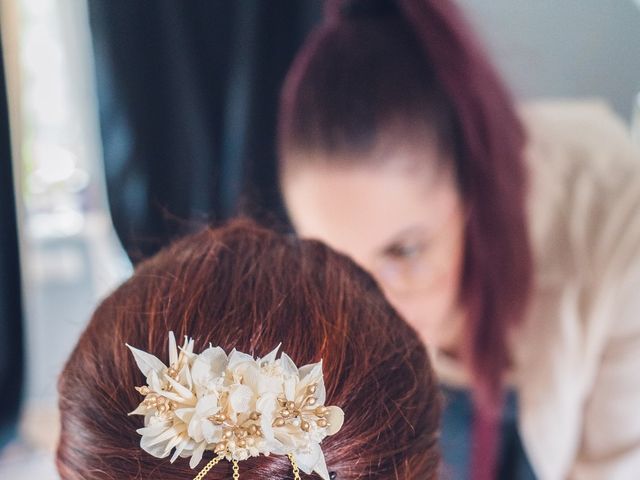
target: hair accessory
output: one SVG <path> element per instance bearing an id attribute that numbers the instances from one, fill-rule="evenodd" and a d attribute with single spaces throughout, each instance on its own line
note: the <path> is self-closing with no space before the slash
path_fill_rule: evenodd
<path id="1" fill-rule="evenodd" d="M 127 345 L 132 352 L 139 368 L 146 377 L 146 385 L 135 388 L 145 398 L 130 415 L 144 415 L 144 427 L 136 430 L 141 436 L 140 447 L 157 458 L 165 458 L 174 450 L 170 461 L 174 462 L 179 457 L 190 457 L 189 467 L 195 469 L 201 461 L 205 451 L 211 450 L 216 455 L 194 479 L 200 480 L 223 458 L 233 463 L 234 479 L 239 477 L 238 462 L 254 456 L 275 454 L 289 456 L 295 477 L 299 479 L 298 468 L 308 474 L 315 472 L 325 480 L 331 480 L 320 444 L 326 436 L 335 434 L 343 426 L 344 414 L 338 406 L 324 406 L 326 394 L 321 362 L 298 368 L 286 353 L 276 358 L 280 345 L 262 359 L 234 350 L 228 356 L 222 348 L 211 346 L 199 354 L 193 353 L 194 340 L 186 336 L 183 346 L 178 350 L 173 332 L 169 332 L 169 366 L 150 354 Z"/>

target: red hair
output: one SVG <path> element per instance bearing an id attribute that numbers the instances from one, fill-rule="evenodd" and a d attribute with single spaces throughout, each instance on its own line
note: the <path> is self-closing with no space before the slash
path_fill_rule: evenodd
<path id="1" fill-rule="evenodd" d="M 186 480 L 195 476 L 186 459 L 179 459 L 173 464 L 145 453 L 139 446 L 141 418 L 126 416 L 141 400 L 134 387 L 145 382 L 124 342 L 166 358 L 167 331 L 196 338 L 196 352 L 210 342 L 228 351 L 234 348 L 261 357 L 279 343 L 298 365 L 323 360 L 328 403 L 340 406 L 345 412 L 344 428 L 322 443 L 329 471 L 338 479 L 435 479 L 438 462 L 437 432 L 439 419 L 439 395 L 426 352 L 417 336 L 385 300 L 372 278 L 349 260 L 320 243 L 281 236 L 241 220 L 220 229 L 208 229 L 181 240 L 140 265 L 132 277 L 99 305 L 66 365 L 59 381 L 62 433 L 57 453 L 57 467 L 63 480 L 164 478 Z M 292 469 L 286 456 L 248 458 L 240 464 L 242 479 L 290 478 Z M 230 478 L 231 464 L 222 461 L 206 476 L 212 480 Z"/>
<path id="2" fill-rule="evenodd" d="M 298 55 L 288 76 L 281 97 L 279 136 L 281 168 L 286 169 L 308 159 L 328 161 L 385 162 L 384 158 L 367 156 L 379 142 L 399 142 L 420 148 L 423 143 L 436 141 L 444 161 L 451 158 L 451 164 L 443 166 L 454 172 L 461 197 L 470 214 L 466 227 L 464 268 L 460 288 L 460 300 L 468 313 L 462 355 L 472 374 L 480 403 L 490 411 L 496 406 L 500 397 L 503 376 L 510 363 L 508 336 L 510 329 L 523 320 L 532 279 L 532 262 L 526 215 L 527 176 L 523 158 L 525 135 L 510 96 L 455 5 L 447 0 L 363 0 L 347 2 L 328 2 L 328 19 L 314 32 Z M 297 155 L 309 151 L 316 155 Z"/>

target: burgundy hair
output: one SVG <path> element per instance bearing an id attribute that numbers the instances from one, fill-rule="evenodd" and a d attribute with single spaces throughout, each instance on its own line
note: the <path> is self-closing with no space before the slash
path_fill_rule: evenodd
<path id="1" fill-rule="evenodd" d="M 523 320 L 532 280 L 532 262 L 525 210 L 527 178 L 523 157 L 525 134 L 508 93 L 455 5 L 447 0 L 362 0 L 347 2 L 328 2 L 327 20 L 314 32 L 298 55 L 288 76 L 281 97 L 279 136 L 281 169 L 291 168 L 304 161 L 351 162 L 380 162 L 385 160 L 369 154 L 379 142 L 400 142 L 420 148 L 423 143 L 436 141 L 444 161 L 451 159 L 452 165 L 444 165 L 455 173 L 461 197 L 469 213 L 465 236 L 465 257 L 459 298 L 468 312 L 462 355 L 472 373 L 480 403 L 487 412 L 492 411 L 500 398 L 503 375 L 510 363 L 508 336 L 510 329 Z"/>
<path id="2" fill-rule="evenodd" d="M 188 467 L 188 459 L 179 459 L 174 463 L 151 456 L 139 447 L 142 418 L 128 415 L 142 399 L 134 387 L 145 382 L 124 342 L 167 359 L 167 333 L 173 330 L 178 338 L 188 334 L 196 339 L 196 351 L 201 351 L 210 342 L 229 351 L 233 348 L 262 357 L 282 341 L 282 349 L 299 365 L 323 360 L 328 403 L 340 406 L 345 412 L 345 424 L 340 431 L 322 443 L 329 471 L 338 479 L 436 479 L 438 460 L 437 433 L 439 418 L 439 395 L 428 357 L 415 331 L 409 327 L 386 301 L 373 280 L 351 261 L 320 243 L 281 236 L 242 220 L 220 229 L 208 229 L 180 241 L 139 265 L 133 276 L 100 304 L 66 365 L 59 382 L 62 433 L 57 453 L 57 468 L 63 480 L 119 479 L 144 479 L 189 480 L 198 473 Z M 284 456 L 263 456 L 240 462 L 240 479 L 283 479 L 292 477 L 290 461 Z M 213 480 L 231 478 L 231 463 L 221 461 L 205 478 Z"/>

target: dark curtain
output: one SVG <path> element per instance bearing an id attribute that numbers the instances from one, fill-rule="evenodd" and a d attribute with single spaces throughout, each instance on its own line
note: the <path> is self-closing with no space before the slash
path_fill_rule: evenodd
<path id="1" fill-rule="evenodd" d="M 95 56 L 101 127 L 109 202 L 116 229 L 127 251 L 134 261 L 149 255 L 176 236 L 203 222 L 218 223 L 241 211 L 271 225 L 286 226 L 277 187 L 275 163 L 275 136 L 277 103 L 282 81 L 294 55 L 310 29 L 321 16 L 322 1 L 316 0 L 89 0 L 89 11 Z"/>
<path id="2" fill-rule="evenodd" d="M 10 142 L 9 121 L 4 65 L 0 54 L 0 393 L 0 449 L 10 440 L 15 432 L 22 391 L 24 358 L 23 353 L 21 287 L 17 227 Z"/>

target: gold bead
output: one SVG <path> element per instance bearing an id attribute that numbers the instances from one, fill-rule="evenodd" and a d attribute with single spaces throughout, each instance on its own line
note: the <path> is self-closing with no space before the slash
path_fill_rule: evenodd
<path id="1" fill-rule="evenodd" d="M 258 420 L 260 418 L 261 414 L 259 412 L 255 411 L 250 414 L 250 419 L 253 420 Z"/>
<path id="2" fill-rule="evenodd" d="M 316 422 L 319 428 L 324 428 L 328 426 L 328 423 L 326 419 L 322 418 Z"/>
<path id="3" fill-rule="evenodd" d="M 220 425 L 224 423 L 226 419 L 226 415 L 219 413 L 220 414 L 216 414 L 211 417 L 208 418 L 213 421 L 213 423 Z"/>
<path id="4" fill-rule="evenodd" d="M 219 454 L 225 451 L 227 447 L 227 446 L 226 442 L 220 442 L 215 445 L 214 452 L 217 454 Z"/>
<path id="5" fill-rule="evenodd" d="M 241 448 L 245 448 L 246 446 L 246 441 L 243 439 L 241 439 L 237 441 L 237 446 Z"/>
<path id="6" fill-rule="evenodd" d="M 307 393 L 310 394 L 315 394 L 317 390 L 317 386 L 316 384 L 312 384 L 307 387 Z"/>
<path id="7" fill-rule="evenodd" d="M 328 414 L 328 408 L 324 406 L 320 406 L 315 409 L 314 413 L 318 416 L 322 417 Z"/>
<path id="8" fill-rule="evenodd" d="M 235 433 L 231 430 L 225 430 L 223 434 L 223 438 L 228 439 L 232 438 L 234 434 Z"/>
<path id="9" fill-rule="evenodd" d="M 277 399 L 280 406 L 281 407 L 283 408 L 287 406 L 287 402 L 286 398 L 281 396 L 282 397 L 278 397 L 278 399 Z"/>
<path id="10" fill-rule="evenodd" d="M 311 406 L 315 405 L 316 401 L 317 401 L 315 397 L 310 397 L 306 400 L 306 404 L 310 406 Z"/>
<path id="11" fill-rule="evenodd" d="M 291 413 L 288 409 L 284 409 L 280 411 L 280 415 L 285 418 L 288 418 L 291 414 Z"/>
<path id="12" fill-rule="evenodd" d="M 247 436 L 248 432 L 243 428 L 238 428 L 235 432 L 236 437 L 239 438 L 243 438 Z"/>
<path id="13" fill-rule="evenodd" d="M 310 430 L 310 426 L 309 422 L 305 421 L 302 421 L 300 427 L 303 431 L 307 432 Z"/>
<path id="14" fill-rule="evenodd" d="M 288 401 L 286 404 L 286 408 L 291 411 L 295 409 L 295 403 L 292 401 Z"/>
<path id="15" fill-rule="evenodd" d="M 248 429 L 249 434 L 252 435 L 257 435 L 259 426 L 258 428 L 256 425 L 250 425 Z"/>
<path id="16" fill-rule="evenodd" d="M 152 392 L 148 386 L 142 386 L 140 387 L 135 387 L 137 391 L 141 394 L 146 396 L 147 395 Z"/>
<path id="17" fill-rule="evenodd" d="M 170 377 L 175 378 L 178 376 L 178 373 L 176 369 L 172 367 L 168 369 L 168 372 L 167 372 Z"/>
<path id="18" fill-rule="evenodd" d="M 274 420 L 272 425 L 275 427 L 281 427 L 285 425 L 285 421 L 284 418 L 280 417 L 278 417 Z"/>

